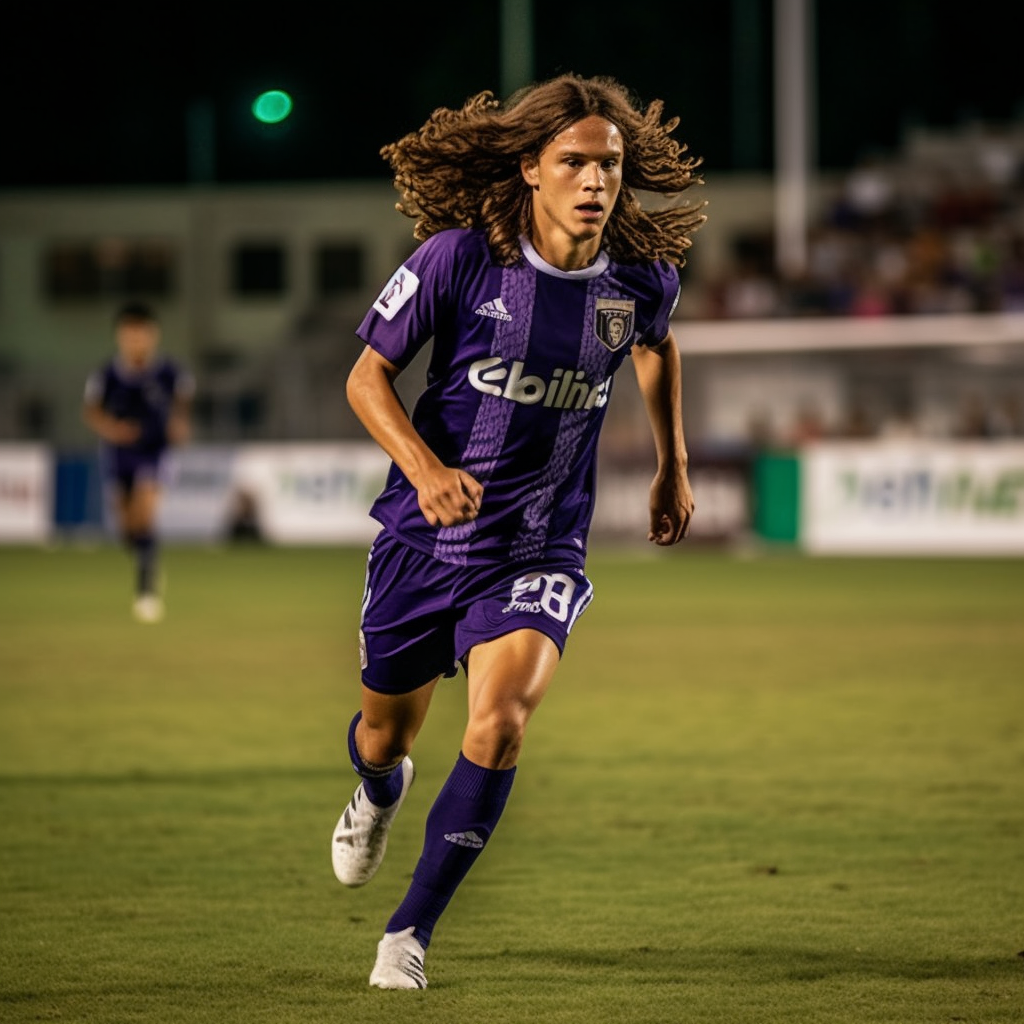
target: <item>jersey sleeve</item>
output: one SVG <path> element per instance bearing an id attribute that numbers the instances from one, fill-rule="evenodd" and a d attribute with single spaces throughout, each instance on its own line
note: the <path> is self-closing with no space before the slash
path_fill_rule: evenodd
<path id="1" fill-rule="evenodd" d="M 178 367 L 176 371 L 174 386 L 174 397 L 181 401 L 190 401 L 194 398 L 196 390 L 196 380 L 192 372 L 184 368 Z"/>
<path id="2" fill-rule="evenodd" d="M 102 370 L 95 370 L 87 376 L 84 389 L 83 399 L 86 405 L 97 405 L 102 404 L 104 388 L 104 376 Z"/>
<path id="3" fill-rule="evenodd" d="M 680 297 L 680 281 L 676 265 L 666 262 L 660 262 L 653 265 L 659 301 L 649 330 L 639 343 L 649 346 L 657 346 L 668 336 L 672 318 Z"/>
<path id="4" fill-rule="evenodd" d="M 404 369 L 434 334 L 448 299 L 454 265 L 453 250 L 445 236 L 450 233 L 443 232 L 428 239 L 393 274 L 355 332 L 368 345 L 400 369 Z"/>

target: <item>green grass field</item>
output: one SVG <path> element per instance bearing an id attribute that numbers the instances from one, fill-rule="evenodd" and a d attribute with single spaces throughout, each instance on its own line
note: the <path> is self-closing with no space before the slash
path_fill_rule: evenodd
<path id="1" fill-rule="evenodd" d="M 363 573 L 362 549 L 168 549 L 168 618 L 156 627 L 130 619 L 130 566 L 120 550 L 0 548 L 0 1017 L 2 1022 L 265 1024 L 658 1024 L 873 1024 L 1015 1023 L 1024 1019 L 1024 560 L 808 559 L 781 553 L 742 558 L 686 546 L 666 552 L 595 551 L 590 563 L 597 599 L 578 624 L 552 690 L 531 725 L 511 801 L 494 839 L 442 918 L 427 956 L 426 992 L 377 992 L 366 985 L 377 942 L 417 860 L 425 815 L 457 752 L 464 716 L 464 678 L 443 684 L 415 752 L 418 775 L 377 879 L 359 891 L 338 886 L 330 869 L 330 832 L 354 785 L 343 736 L 358 699 L 356 628 Z"/>

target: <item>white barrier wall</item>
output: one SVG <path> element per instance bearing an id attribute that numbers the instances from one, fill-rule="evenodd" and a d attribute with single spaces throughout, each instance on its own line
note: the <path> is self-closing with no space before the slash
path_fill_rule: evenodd
<path id="1" fill-rule="evenodd" d="M 195 445 L 173 450 L 169 455 L 165 465 L 163 498 L 159 512 L 158 529 L 163 538 L 177 540 L 214 541 L 226 538 L 237 499 L 235 476 L 235 467 L 241 450 L 237 445 Z"/>
<path id="2" fill-rule="evenodd" d="M 750 514 L 750 484 L 742 470 L 736 467 L 696 466 L 687 473 L 697 506 L 688 535 L 694 541 L 737 541 L 748 537 L 751 529 Z M 653 475 L 653 469 L 633 471 L 620 469 L 602 469 L 598 474 L 598 490 L 592 527 L 592 538 L 599 539 L 612 537 L 625 542 L 645 540 L 650 525 L 649 496 Z"/>
<path id="3" fill-rule="evenodd" d="M 380 526 L 367 515 L 370 503 L 383 486 L 389 463 L 377 445 L 359 442 L 310 444 L 256 444 L 237 446 L 192 446 L 173 452 L 168 461 L 165 494 L 160 517 L 160 532 L 167 540 L 226 540 L 237 527 L 255 527 L 264 541 L 281 544 L 360 543 L 372 540 Z"/>
<path id="4" fill-rule="evenodd" d="M 236 527 L 255 522 L 264 540 L 275 543 L 367 543 L 374 537 L 380 526 L 368 516 L 368 508 L 385 483 L 389 462 L 377 445 L 367 442 L 310 444 L 196 445 L 174 451 L 168 458 L 159 526 L 161 535 L 168 540 L 216 541 L 228 538 Z M 750 528 L 748 483 L 737 468 L 707 467 L 693 469 L 690 479 L 701 510 L 690 534 L 696 539 L 721 539 L 746 535 Z M 649 525 L 648 496 L 653 473 L 652 467 L 639 472 L 622 470 L 602 471 L 593 528 L 594 536 L 644 540 Z"/>
<path id="5" fill-rule="evenodd" d="M 743 539 L 752 528 L 748 506 L 770 501 L 797 509 L 799 524 L 791 536 L 810 554 L 1024 555 L 1024 443 L 1017 441 L 969 443 L 900 440 L 886 443 L 824 442 L 806 446 L 784 494 L 772 493 L 738 466 L 695 466 L 690 476 L 698 506 L 691 537 L 726 542 Z M 271 544 L 369 543 L 379 528 L 367 511 L 385 481 L 389 461 L 375 444 L 357 442 L 309 444 L 193 445 L 171 453 L 158 527 L 165 540 L 218 541 L 255 532 Z M 45 444 L 0 444 L 0 542 L 22 543 L 45 542 L 54 535 L 55 456 Z M 646 536 L 649 473 L 618 467 L 601 472 L 593 538 Z"/>
<path id="6" fill-rule="evenodd" d="M 1024 554 L 1024 442 L 964 443 L 902 440 L 890 443 L 827 442 L 808 446 L 801 454 L 800 544 L 811 553 L 892 554 Z"/>
<path id="7" fill-rule="evenodd" d="M 240 451 L 234 473 L 236 489 L 254 500 L 263 536 L 269 541 L 284 543 L 333 543 L 364 542 L 373 538 L 380 526 L 368 516 L 368 509 L 385 482 L 389 461 L 376 445 L 352 442 L 315 445 L 250 445 Z"/>
<path id="8" fill-rule="evenodd" d="M 39 444 L 0 444 L 0 542 L 43 542 L 50 538 L 53 522 L 53 456 L 48 446 Z"/>

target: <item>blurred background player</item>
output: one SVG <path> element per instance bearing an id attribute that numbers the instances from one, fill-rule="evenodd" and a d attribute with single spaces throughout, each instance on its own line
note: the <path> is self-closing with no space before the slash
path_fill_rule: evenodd
<path id="1" fill-rule="evenodd" d="M 504 106 L 483 92 L 459 110 L 436 110 L 424 128 L 385 148 L 405 214 L 416 219 L 415 237 L 423 243 L 396 272 L 356 331 L 366 345 L 348 378 L 347 395 L 356 415 L 393 461 L 388 480 L 370 512 L 383 525 L 369 552 L 361 624 L 362 700 L 349 728 L 349 752 L 360 782 L 331 839 L 335 876 L 350 887 L 367 883 L 382 861 L 389 828 L 414 778 L 409 755 L 439 679 L 465 667 L 469 713 L 457 760 L 428 814 L 422 852 L 406 895 L 385 926 L 369 984 L 386 989 L 425 988 L 424 955 L 435 925 L 466 873 L 488 843 L 509 797 L 528 720 L 546 693 L 574 623 L 590 603 L 592 588 L 583 568 L 595 495 L 598 439 L 615 372 L 631 357 L 656 443 L 657 465 L 649 494 L 649 541 L 672 546 L 686 536 L 693 507 L 683 435 L 679 352 L 669 324 L 680 292 L 678 269 L 704 213 L 676 202 L 655 213 L 642 210 L 634 188 L 672 197 L 698 182 L 696 161 L 671 136 L 678 119 L 662 120 L 660 100 L 643 110 L 617 81 L 564 75 L 516 94 Z M 426 386 L 409 418 L 393 384 L 426 342 L 433 341 Z"/>
<path id="2" fill-rule="evenodd" d="M 136 572 L 133 613 L 140 622 L 159 622 L 164 611 L 158 580 L 158 541 L 156 524 L 160 495 L 162 462 L 169 447 L 187 441 L 190 435 L 190 411 L 194 388 L 193 376 L 173 360 L 159 353 L 160 327 L 154 311 L 146 304 L 135 302 L 124 304 L 114 316 L 115 355 L 89 375 L 86 381 L 83 420 L 100 437 L 102 469 L 120 535 L 134 556 Z"/>

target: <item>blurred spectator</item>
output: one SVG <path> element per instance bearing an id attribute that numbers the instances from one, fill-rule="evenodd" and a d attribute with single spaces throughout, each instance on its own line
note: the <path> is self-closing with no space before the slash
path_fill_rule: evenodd
<path id="1" fill-rule="evenodd" d="M 913 438 L 920 436 L 921 432 L 912 402 L 907 398 L 894 402 L 892 407 L 882 421 L 877 432 L 879 438 L 890 440 Z"/>
<path id="2" fill-rule="evenodd" d="M 876 432 L 875 426 L 867 409 L 862 402 L 852 402 L 846 411 L 845 417 L 841 422 L 837 431 L 837 437 L 856 440 L 874 437 Z"/>
<path id="3" fill-rule="evenodd" d="M 835 211 L 836 222 L 845 226 L 859 229 L 873 225 L 891 216 L 897 198 L 891 172 L 879 154 L 871 154 L 863 159 L 848 175 L 843 193 Z"/>
<path id="4" fill-rule="evenodd" d="M 261 543 L 264 539 L 257 499 L 252 493 L 244 489 L 239 489 L 233 494 L 228 518 L 226 538 L 231 542 Z"/>
<path id="5" fill-rule="evenodd" d="M 958 414 L 958 418 L 954 428 L 954 433 L 957 438 L 964 439 L 978 439 L 990 437 L 988 417 L 988 411 L 981 395 L 972 391 L 963 398 Z"/>
<path id="6" fill-rule="evenodd" d="M 774 317 L 778 311 L 778 286 L 776 282 L 751 268 L 743 268 L 725 284 L 722 295 L 722 317 L 730 319 L 749 319 Z"/>
<path id="7" fill-rule="evenodd" d="M 1024 438 L 1024 408 L 1020 395 L 1012 392 L 1008 392 L 1002 395 L 992 411 L 990 422 L 990 432 L 992 437 L 1013 438 Z"/>
<path id="8" fill-rule="evenodd" d="M 807 400 L 799 407 L 795 421 L 790 431 L 788 440 L 791 445 L 797 446 L 824 439 L 828 433 L 823 416 L 813 400 Z"/>
<path id="9" fill-rule="evenodd" d="M 909 138 L 903 152 L 889 159 L 873 153 L 849 172 L 834 202 L 810 229 L 806 274 L 787 280 L 775 272 L 771 237 L 737 238 L 732 266 L 722 279 L 708 283 L 708 317 L 931 315 L 1024 310 L 1024 131 L 972 126 L 957 135 L 941 136 L 920 132 Z"/>
<path id="10" fill-rule="evenodd" d="M 894 301 L 881 276 L 872 268 L 868 267 L 860 271 L 856 276 L 856 280 L 848 311 L 849 315 L 857 317 L 870 317 L 891 315 L 894 311 Z"/>
<path id="11" fill-rule="evenodd" d="M 1019 395 L 1013 392 L 1004 392 L 995 403 L 987 403 L 982 395 L 976 391 L 972 391 L 963 397 L 954 427 L 954 435 L 960 439 L 1021 438 L 1024 434 L 1024 413 Z"/>

